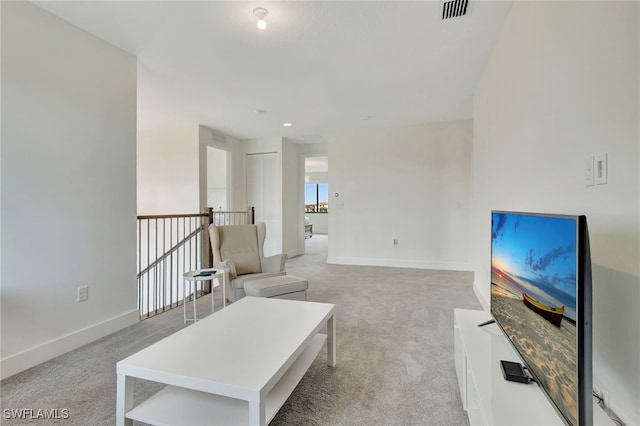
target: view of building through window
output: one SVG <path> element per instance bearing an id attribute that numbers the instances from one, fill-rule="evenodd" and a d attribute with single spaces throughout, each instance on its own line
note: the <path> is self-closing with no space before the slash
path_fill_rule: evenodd
<path id="1" fill-rule="evenodd" d="M 305 184 L 305 212 L 309 212 L 313 213 L 320 212 L 328 212 L 328 183 L 315 183 L 311 184 Z"/>

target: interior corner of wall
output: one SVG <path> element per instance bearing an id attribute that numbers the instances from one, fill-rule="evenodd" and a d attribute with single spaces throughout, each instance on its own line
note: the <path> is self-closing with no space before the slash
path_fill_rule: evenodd
<path id="1" fill-rule="evenodd" d="M 484 310 L 490 310 L 490 302 L 487 298 L 483 291 L 479 288 L 478 283 L 479 282 L 475 281 L 473 283 L 473 291 Z"/>

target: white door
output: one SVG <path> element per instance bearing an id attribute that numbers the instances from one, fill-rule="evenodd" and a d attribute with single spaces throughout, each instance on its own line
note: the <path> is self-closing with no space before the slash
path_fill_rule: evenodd
<path id="1" fill-rule="evenodd" d="M 265 222 L 267 231 L 264 247 L 265 256 L 271 256 L 282 252 L 281 200 L 282 200 L 281 187 L 279 183 L 278 158 L 276 153 L 262 153 L 260 154 L 247 154 L 246 161 L 247 201 L 249 206 L 255 207 L 255 222 Z"/>

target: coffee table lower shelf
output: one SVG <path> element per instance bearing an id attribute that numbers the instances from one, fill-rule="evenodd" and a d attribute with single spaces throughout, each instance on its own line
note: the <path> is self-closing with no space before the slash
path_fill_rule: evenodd
<path id="1" fill-rule="evenodd" d="M 128 419 L 154 425 L 249 425 L 249 407 L 247 401 L 169 385 L 125 414 Z M 326 334 L 317 334 L 288 370 L 266 396 L 265 407 L 266 425 L 270 422 L 290 395 L 322 348 L 327 338 Z"/>

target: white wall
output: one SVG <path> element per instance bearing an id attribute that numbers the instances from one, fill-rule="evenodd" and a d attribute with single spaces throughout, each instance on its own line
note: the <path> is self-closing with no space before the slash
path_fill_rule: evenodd
<path id="1" fill-rule="evenodd" d="M 138 321 L 136 301 L 136 59 L 125 53 L 27 2 L 2 2 L 2 190 L 1 353 L 3 378 L 59 355 Z M 89 299 L 81 304 L 76 301 L 78 286 L 89 286 Z"/>
<path id="2" fill-rule="evenodd" d="M 230 208 L 234 210 L 246 210 L 243 173 L 242 151 L 240 141 L 205 126 L 194 124 L 186 124 L 180 126 L 138 131 L 137 150 L 138 154 L 137 165 L 138 215 L 161 214 L 188 214 L 202 212 L 207 206 L 207 147 L 219 149 L 230 153 L 230 169 L 228 176 Z M 212 139 L 214 132 L 225 139 L 224 143 Z"/>
<path id="3" fill-rule="evenodd" d="M 313 234 L 328 234 L 328 219 L 331 213 L 330 211 L 327 213 L 308 213 L 310 212 L 305 213 L 305 216 L 308 217 L 313 226 L 312 228 Z M 331 205 L 329 208 L 331 209 Z"/>
<path id="4" fill-rule="evenodd" d="M 306 213 L 305 215 L 309 218 L 309 222 L 313 225 L 312 229 L 314 234 L 329 234 L 329 215 L 332 213 L 330 212 L 326 213 Z M 331 208 L 331 206 L 328 207 Z"/>
<path id="5" fill-rule="evenodd" d="M 328 180 L 328 171 L 324 171 L 326 172 L 305 172 L 305 176 L 309 176 L 309 180 L 305 183 L 326 183 Z"/>
<path id="6" fill-rule="evenodd" d="M 300 233 L 305 231 L 299 225 L 298 227 L 300 214 L 299 184 L 299 157 L 296 143 L 283 138 L 282 149 L 282 193 L 283 225 L 282 229 L 283 235 L 283 252 L 292 257 L 303 253 L 300 243 Z"/>
<path id="7" fill-rule="evenodd" d="M 228 209 L 235 211 L 245 211 L 247 208 L 244 175 L 244 162 L 243 149 L 241 141 L 235 138 L 205 126 L 199 125 L 200 167 L 200 209 L 208 208 L 206 191 L 207 185 L 207 170 L 208 166 L 206 160 L 208 147 L 214 148 L 229 152 L 229 160 L 227 174 L 229 192 L 228 195 L 229 204 Z M 225 142 L 220 142 L 221 138 Z"/>
<path id="8" fill-rule="evenodd" d="M 600 383 L 610 391 L 612 408 L 628 424 L 640 424 L 640 279 L 639 90 L 639 6 L 637 2 L 515 2 L 475 95 L 474 104 L 474 170 L 472 200 L 473 257 L 475 264 L 475 289 L 484 306 L 488 308 L 490 293 L 490 209 L 586 214 L 590 233 L 593 270 L 594 383 Z M 609 155 L 608 185 L 584 187 L 583 161 L 586 157 L 605 152 Z"/>
<path id="9" fill-rule="evenodd" d="M 199 126 L 195 124 L 150 130 L 139 130 L 137 136 L 137 210 L 139 215 L 164 214 L 185 214 L 196 213 L 200 211 L 200 175 Z M 206 195 L 206 182 L 204 190 Z"/>
<path id="10" fill-rule="evenodd" d="M 228 210 L 227 189 L 227 162 L 228 152 L 211 147 L 207 147 L 206 152 L 207 157 L 206 166 L 207 193 L 206 206 L 211 207 L 217 210 Z"/>
<path id="11" fill-rule="evenodd" d="M 329 217 L 330 232 L 328 262 L 335 263 L 459 270 L 471 270 L 468 246 L 468 214 L 472 153 L 472 120 L 461 121 L 348 132 L 331 135 L 329 139 L 329 184 L 331 213 Z M 399 238 L 399 245 L 394 248 L 392 238 Z M 339 198 L 333 198 L 333 192 L 339 192 Z"/>

